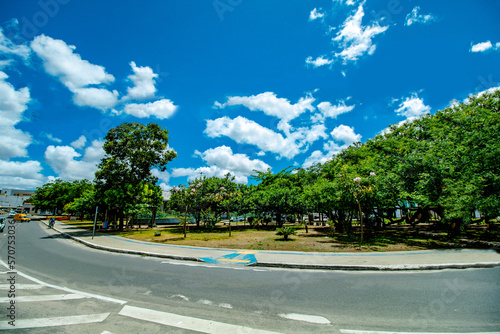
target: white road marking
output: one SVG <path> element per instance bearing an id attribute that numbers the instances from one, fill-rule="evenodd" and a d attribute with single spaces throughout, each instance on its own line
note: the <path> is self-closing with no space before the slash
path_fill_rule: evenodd
<path id="1" fill-rule="evenodd" d="M 58 295 L 45 295 L 23 296 L 18 296 L 14 299 L 5 297 L 0 298 L 0 303 L 8 303 L 12 300 L 15 300 L 15 302 L 34 302 L 53 301 L 72 300 L 76 299 L 89 298 L 79 294 L 60 294 Z"/>
<path id="2" fill-rule="evenodd" d="M 17 271 L 16 274 L 34 282 L 40 284 L 44 286 L 64 291 L 81 295 L 88 297 L 106 301 L 108 302 L 117 303 L 122 305 L 127 303 L 127 301 L 116 299 L 95 294 L 83 292 L 68 288 L 46 283 L 42 281 L 21 272 Z M 9 268 L 6 263 L 0 260 L 0 264 L 7 268 Z"/>
<path id="3" fill-rule="evenodd" d="M 164 312 L 125 305 L 118 314 L 124 316 L 147 321 L 169 326 L 184 329 L 205 333 L 230 334 L 242 332 L 246 332 L 260 334 L 271 334 L 276 332 L 255 329 L 247 327 L 229 324 L 208 320 L 195 318 Z"/>
<path id="4" fill-rule="evenodd" d="M 39 289 L 43 288 L 43 286 L 38 284 L 15 284 L 16 291 L 17 290 L 30 290 Z M 0 284 L 0 290 L 8 290 L 12 287 L 11 286 L 10 284 Z"/>
<path id="5" fill-rule="evenodd" d="M 292 320 L 302 321 L 307 322 L 319 324 L 330 324 L 331 322 L 327 319 L 323 317 L 319 316 L 300 314 L 290 313 L 292 314 L 279 314 L 280 317 Z"/>
<path id="6" fill-rule="evenodd" d="M 47 318 L 21 319 L 17 319 L 15 322 L 15 327 L 9 324 L 8 321 L 0 321 L 0 330 L 25 329 L 30 328 L 49 327 L 58 326 L 75 325 L 80 324 L 101 322 L 105 320 L 111 313 L 103 313 L 101 314 L 97 314 L 74 316 L 53 317 Z"/>
<path id="7" fill-rule="evenodd" d="M 188 261 L 183 262 L 163 261 L 160 263 L 165 264 L 178 265 L 196 267 L 204 267 L 214 269 L 222 269 L 243 270 L 251 270 L 248 268 L 234 267 L 224 266 L 216 264 L 206 264 L 194 262 L 195 263 L 187 262 Z M 256 269 L 251 269 L 254 270 Z"/>
<path id="8" fill-rule="evenodd" d="M 381 331 L 376 331 L 358 330 L 340 329 L 341 334 L 448 334 L 450 333 L 424 332 L 403 332 Z M 465 332 L 463 333 L 459 333 L 462 334 L 500 334 L 500 332 Z"/>

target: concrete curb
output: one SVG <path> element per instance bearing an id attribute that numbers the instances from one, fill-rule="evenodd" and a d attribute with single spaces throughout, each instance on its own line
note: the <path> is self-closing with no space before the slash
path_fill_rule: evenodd
<path id="1" fill-rule="evenodd" d="M 248 266 L 261 267 L 290 268 L 291 269 L 328 270 L 351 271 L 406 271 L 429 270 L 459 269 L 480 268 L 491 268 L 500 266 L 500 262 L 465 263 L 430 264 L 416 265 L 324 265 L 304 264 L 282 263 L 257 262 Z"/>
<path id="2" fill-rule="evenodd" d="M 487 268 L 500 267 L 500 262 L 457 263 L 433 264 L 426 264 L 420 265 L 416 264 L 410 265 L 327 265 L 307 264 L 291 263 L 269 262 L 257 262 L 247 266 L 252 267 L 284 268 L 293 269 L 322 270 L 353 271 L 414 271 L 433 270 L 456 269 L 483 268 Z M 73 236 L 67 233 L 61 231 L 53 227 L 53 230 L 68 238 L 76 241 L 91 248 L 117 253 L 144 256 L 163 258 L 177 260 L 199 262 L 205 263 L 205 261 L 195 257 L 172 255 L 114 248 L 95 244 Z M 44 221 L 40 220 L 44 224 L 48 226 Z"/>
<path id="3" fill-rule="evenodd" d="M 61 231 L 53 227 L 53 230 L 68 238 L 76 241 L 91 248 L 117 253 L 154 257 L 171 259 L 188 261 L 203 262 L 197 258 L 193 257 L 180 256 L 172 255 L 157 253 L 144 252 L 132 250 L 121 249 L 104 246 L 98 245 L 84 240 L 73 236 L 67 233 Z M 48 226 L 45 222 L 41 222 Z"/>

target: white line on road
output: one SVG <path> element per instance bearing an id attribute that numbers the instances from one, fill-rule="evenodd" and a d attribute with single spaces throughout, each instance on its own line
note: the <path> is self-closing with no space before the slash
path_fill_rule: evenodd
<path id="1" fill-rule="evenodd" d="M 52 301 L 73 300 L 77 299 L 88 298 L 88 297 L 78 294 L 61 294 L 57 295 L 45 295 L 23 296 L 18 296 L 14 299 L 16 303 L 19 302 L 35 302 Z M 13 300 L 12 298 L 2 297 L 0 299 L 0 303 L 10 303 L 11 300 Z"/>
<path id="2" fill-rule="evenodd" d="M 247 327 L 229 324 L 208 320 L 195 318 L 164 312 L 125 305 L 118 314 L 124 316 L 147 321 L 169 326 L 184 329 L 206 333 L 218 333 L 222 334 L 226 333 L 231 334 L 243 332 L 262 334 L 271 334 L 276 332 L 255 329 Z"/>
<path id="3" fill-rule="evenodd" d="M 292 320 L 295 320 L 307 322 L 319 324 L 330 324 L 331 322 L 327 319 L 323 317 L 319 316 L 308 315 L 291 313 L 292 314 L 279 314 L 280 317 Z"/>
<path id="4" fill-rule="evenodd" d="M 71 293 L 79 294 L 87 297 L 94 298 L 108 302 L 117 303 L 122 305 L 127 303 L 127 301 L 116 299 L 95 294 L 83 292 L 65 287 L 62 287 L 44 282 L 28 275 L 18 271 L 16 274 L 34 282 L 42 285 L 48 287 L 64 291 Z M 9 268 L 7 264 L 0 259 L 0 265 L 2 265 L 6 268 Z"/>
<path id="5" fill-rule="evenodd" d="M 448 334 L 450 333 L 424 332 L 404 332 L 382 331 L 376 331 L 362 330 L 358 330 L 340 329 L 341 334 Z M 460 332 L 460 334 L 500 334 L 500 332 Z"/>
<path id="6" fill-rule="evenodd" d="M 105 320 L 111 313 L 103 313 L 101 314 L 97 314 L 74 316 L 53 317 L 47 318 L 21 319 L 15 321 L 15 328 L 6 321 L 0 322 L 0 330 L 5 330 L 34 328 L 45 327 L 61 326 L 91 323 L 101 322 Z"/>
<path id="7" fill-rule="evenodd" d="M 39 289 L 43 288 L 43 286 L 38 284 L 16 284 L 15 286 L 16 290 L 30 290 Z M 10 284 L 0 284 L 0 290 L 8 290 L 10 289 L 12 285 Z"/>

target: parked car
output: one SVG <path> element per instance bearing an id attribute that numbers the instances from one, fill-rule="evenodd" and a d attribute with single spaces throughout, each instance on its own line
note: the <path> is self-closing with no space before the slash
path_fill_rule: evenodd
<path id="1" fill-rule="evenodd" d="M 30 221 L 30 218 L 25 214 L 16 214 L 13 219 L 15 220 L 13 221 L 28 222 Z"/>
<path id="2" fill-rule="evenodd" d="M 5 218 L 1 217 L 0 218 L 0 233 L 3 232 L 5 225 Z"/>
<path id="3" fill-rule="evenodd" d="M 231 217 L 230 220 L 232 222 L 244 222 L 245 220 L 245 218 L 243 217 Z"/>

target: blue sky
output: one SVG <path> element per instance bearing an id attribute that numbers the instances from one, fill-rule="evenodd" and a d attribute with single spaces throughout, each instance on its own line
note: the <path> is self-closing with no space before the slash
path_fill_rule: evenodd
<path id="1" fill-rule="evenodd" d="M 238 182 L 247 183 L 253 170 L 277 172 L 289 166 L 302 167 L 325 161 L 354 142 L 368 140 L 391 125 L 435 112 L 457 101 L 464 101 L 468 95 L 500 88 L 500 1 L 331 0 L 287 1 L 242 0 L 126 1 L 62 0 L 2 0 L 0 9 L 0 188 L 33 189 L 56 178 L 67 180 L 91 179 L 103 154 L 103 138 L 109 129 L 124 122 L 157 123 L 170 131 L 169 146 L 179 154 L 164 173 L 155 172 L 164 191 L 199 176 L 234 174 Z"/>

